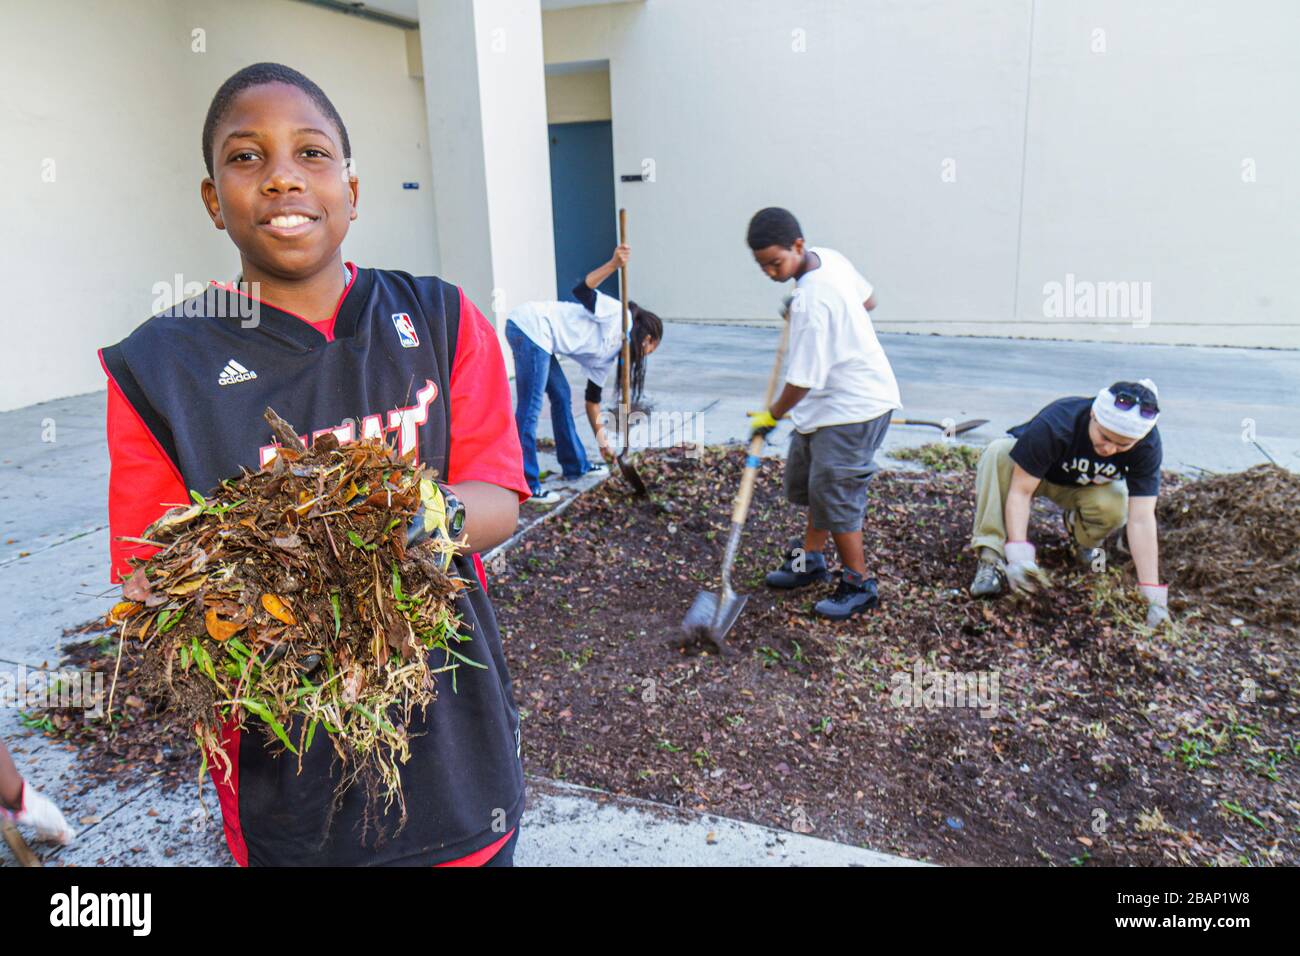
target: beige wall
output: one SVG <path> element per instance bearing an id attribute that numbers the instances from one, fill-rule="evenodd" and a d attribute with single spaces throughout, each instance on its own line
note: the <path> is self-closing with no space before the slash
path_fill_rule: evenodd
<path id="1" fill-rule="evenodd" d="M 611 119 L 609 73 L 606 69 L 546 75 L 547 123 L 565 123 L 595 121 L 607 121 Z"/>
<path id="2" fill-rule="evenodd" d="M 429 274 L 438 268 L 422 84 L 408 74 L 405 31 L 285 0 L 132 0 L 129 10 L 111 0 L 9 0 L 4 5 L 5 55 L 0 58 L 0 175 L 4 191 L 0 252 L 14 281 L 3 318 L 6 346 L 0 383 L 0 410 L 104 387 L 94 349 L 118 340 L 151 314 L 157 284 L 233 277 L 238 267 L 237 251 L 225 235 L 213 229 L 199 201 L 201 125 L 210 99 L 222 80 L 239 68 L 260 60 L 278 60 L 303 72 L 325 89 L 347 122 L 361 184 L 359 214 L 344 245 L 345 256 L 360 263 Z M 206 53 L 191 51 L 195 29 L 205 30 Z M 42 181 L 48 159 L 53 161 L 54 182 Z M 420 182 L 420 190 L 402 190 L 403 181 Z"/>
<path id="3" fill-rule="evenodd" d="M 1300 5 L 1291 0 L 1209 0 L 1192 6 L 1172 0 L 939 0 L 929 3 L 855 0 L 650 0 L 639 4 L 550 11 L 544 15 L 547 64 L 608 59 L 616 173 L 634 173 L 653 160 L 656 182 L 615 185 L 632 221 L 638 299 L 668 317 L 746 320 L 773 317 L 780 294 L 755 268 L 742 239 L 747 218 L 762 205 L 786 205 L 798 214 L 811 241 L 841 249 L 877 284 L 882 330 L 1151 342 L 1300 347 L 1300 287 L 1290 279 L 1300 241 L 1300 126 L 1292 118 L 1300 113 Z M 1075 290 L 1076 315 L 1052 315 L 1051 282 Z M 680 261 L 708 263 L 708 282 L 680 283 Z M 1111 303 L 1086 317 L 1086 288 Z M 1118 294 L 1133 293 L 1125 311 Z"/>

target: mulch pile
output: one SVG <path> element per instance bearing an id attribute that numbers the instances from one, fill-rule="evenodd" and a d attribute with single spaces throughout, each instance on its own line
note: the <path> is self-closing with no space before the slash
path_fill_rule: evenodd
<path id="1" fill-rule="evenodd" d="M 75 710 L 51 715 L 53 727 L 73 736 L 86 733 L 120 758 L 172 760 L 182 734 L 191 733 L 219 776 L 228 769 L 219 741 L 230 726 L 261 726 L 270 745 L 292 760 L 327 735 L 342 765 L 337 795 L 358 781 L 365 786 L 371 815 L 396 804 L 406 818 L 398 768 L 409 756 L 407 731 L 413 712 L 435 700 L 435 674 L 458 667 L 457 643 L 470 638 L 457 632 L 454 594 L 466 585 L 446 571 L 451 545 L 441 540 L 407 549 L 407 525 L 421 505 L 421 484 L 431 476 L 379 439 L 341 446 L 329 433 L 305 450 L 291 427 L 268 409 L 267 418 L 283 446 L 266 468 L 223 483 L 211 496 L 171 510 L 146 530 L 142 539 L 163 549 L 138 567 L 123 584 L 123 598 L 106 617 L 118 635 L 74 649 L 73 663 L 111 673 L 110 721 L 94 721 Z"/>
<path id="2" fill-rule="evenodd" d="M 1263 626 L 1300 626 L 1300 476 L 1269 463 L 1238 473 L 1219 475 L 1184 484 L 1161 498 L 1158 507 L 1162 564 L 1172 591 L 1184 603 L 1225 622 L 1232 617 Z"/>
<path id="3" fill-rule="evenodd" d="M 531 773 L 943 863 L 1078 865 L 1296 863 L 1300 861 L 1300 738 L 1295 680 L 1300 652 L 1290 630 L 1240 629 L 1200 619 L 1159 634 L 1145 629 L 1131 569 L 1114 567 L 1099 577 L 1075 567 L 1059 514 L 1040 501 L 1030 531 L 1057 587 L 1032 601 L 973 601 L 965 591 L 976 566 L 966 547 L 974 501 L 972 473 L 881 473 L 873 483 L 866 532 L 868 568 L 880 580 L 881 608 L 839 625 L 814 618 L 810 608 L 832 585 L 791 593 L 768 591 L 761 580 L 801 528 L 801 515 L 781 499 L 780 461 L 764 460 L 733 578 L 738 590 L 752 597 L 728 638 L 734 657 L 676 645 L 682 618 L 698 590 L 715 590 L 743 452 L 710 450 L 698 461 L 672 451 L 639 455 L 638 466 L 656 501 L 635 500 L 612 478 L 533 531 L 505 559 L 491 585 L 523 720 L 523 754 Z"/>

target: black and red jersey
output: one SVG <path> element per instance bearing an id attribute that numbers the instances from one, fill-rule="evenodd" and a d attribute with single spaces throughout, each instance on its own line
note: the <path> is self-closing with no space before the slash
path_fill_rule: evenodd
<path id="1" fill-rule="evenodd" d="M 331 431 L 343 441 L 379 436 L 432 468 L 448 483 L 482 480 L 528 495 L 503 358 L 495 331 L 460 288 L 439 279 L 349 266 L 350 280 L 331 319 L 317 324 L 219 285 L 148 320 L 118 344 L 99 351 L 108 379 L 109 505 L 113 581 L 131 572 L 127 557 L 147 557 L 153 549 L 117 540 L 136 536 L 169 507 L 189 501 L 189 488 L 207 493 L 243 467 L 255 470 L 274 454 L 274 441 L 261 413 L 269 405 L 308 440 Z M 330 815 L 339 770 L 330 741 L 320 733 L 302 759 L 277 753 L 259 730 L 227 731 L 224 746 L 234 768 L 228 780 L 215 773 L 229 847 L 240 865 L 418 865 L 483 861 L 516 827 L 524 805 L 518 714 L 480 561 L 458 557 L 460 575 L 480 585 L 463 591 L 457 606 L 472 640 L 461 648 L 486 669 L 461 668 L 455 693 L 444 679 L 435 702 L 411 721 L 411 759 L 400 769 L 409 822 L 398 834 L 393 813 L 379 839 L 372 828 L 363 840 L 364 793 L 354 786 Z"/>

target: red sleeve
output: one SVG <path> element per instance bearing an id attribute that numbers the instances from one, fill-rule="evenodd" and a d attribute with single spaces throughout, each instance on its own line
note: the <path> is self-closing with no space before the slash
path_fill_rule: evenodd
<path id="1" fill-rule="evenodd" d="M 523 474 L 521 447 L 515 422 L 505 365 L 495 329 L 461 289 L 461 310 L 457 347 L 450 378 L 450 408 L 451 430 L 447 481 L 452 484 L 470 480 L 487 482 L 516 491 L 521 502 L 531 495 Z"/>
<path id="2" fill-rule="evenodd" d="M 139 537 L 144 529 L 171 506 L 189 502 L 189 492 L 175 465 L 163 450 L 106 368 L 108 379 L 107 417 L 106 430 L 110 458 L 109 501 L 110 556 L 111 560 L 110 580 L 116 583 L 131 573 L 128 557 L 148 558 L 159 549 L 119 541 L 120 536 Z"/>

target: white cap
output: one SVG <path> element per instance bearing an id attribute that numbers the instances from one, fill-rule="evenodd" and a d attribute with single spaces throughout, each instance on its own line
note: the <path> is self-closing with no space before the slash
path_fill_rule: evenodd
<path id="1" fill-rule="evenodd" d="M 1115 404 L 1115 395 L 1109 386 L 1100 390 L 1092 406 L 1093 414 L 1101 426 L 1114 433 L 1132 439 L 1143 439 L 1154 427 L 1160 415 L 1145 419 L 1141 414 L 1139 403 L 1126 410 L 1118 408 Z M 1154 382 L 1149 379 L 1142 379 L 1137 384 L 1145 387 L 1158 397 L 1158 391 Z"/>

